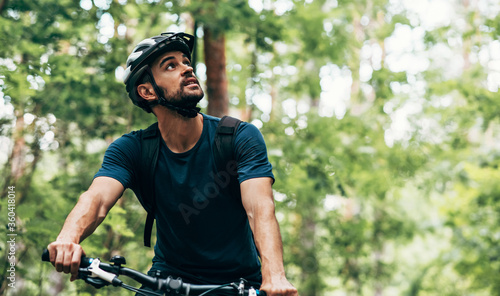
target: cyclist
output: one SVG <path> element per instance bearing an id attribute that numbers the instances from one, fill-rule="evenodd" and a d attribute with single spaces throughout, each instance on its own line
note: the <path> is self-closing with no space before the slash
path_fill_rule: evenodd
<path id="1" fill-rule="evenodd" d="M 154 174 L 155 210 L 157 237 L 151 275 L 180 277 L 193 284 L 221 284 L 238 280 L 242 278 L 261 285 L 260 289 L 271 295 L 298 295 L 297 291 L 286 278 L 284 273 L 281 236 L 275 215 L 272 188 L 274 178 L 271 165 L 267 158 L 265 143 L 258 129 L 249 123 L 240 123 L 235 139 L 235 149 L 240 196 L 234 196 L 214 174 L 215 165 L 212 155 L 214 132 L 220 119 L 199 113 L 197 103 L 205 96 L 190 63 L 194 37 L 183 33 L 167 33 L 146 39 L 139 43 L 128 58 L 124 82 L 133 103 L 156 116 L 161 137 L 157 166 Z M 138 171 L 141 149 L 140 143 L 142 129 L 125 135 L 113 142 L 107 150 L 101 167 L 88 190 L 81 195 L 77 203 L 68 216 L 57 239 L 48 246 L 51 261 L 58 272 L 71 273 L 71 280 L 76 280 L 80 258 L 84 252 L 80 243 L 94 231 L 126 189 L 131 188 L 139 198 L 141 192 Z"/>

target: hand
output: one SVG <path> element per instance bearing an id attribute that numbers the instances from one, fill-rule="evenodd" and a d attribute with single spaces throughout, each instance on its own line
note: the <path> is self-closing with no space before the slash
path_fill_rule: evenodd
<path id="1" fill-rule="evenodd" d="M 48 245 L 47 249 L 48 249 L 50 256 L 50 261 L 58 272 L 71 273 L 70 281 L 77 280 L 79 267 L 82 255 L 86 255 L 82 248 L 79 244 L 69 242 L 55 241 Z"/>
<path id="2" fill-rule="evenodd" d="M 272 279 L 269 281 L 263 281 L 262 286 L 261 284 L 260 290 L 265 291 L 267 296 L 298 296 L 298 292 L 296 288 L 283 276 L 278 278 Z"/>

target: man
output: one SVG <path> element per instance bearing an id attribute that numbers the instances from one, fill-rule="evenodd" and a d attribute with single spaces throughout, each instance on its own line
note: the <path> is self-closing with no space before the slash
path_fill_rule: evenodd
<path id="1" fill-rule="evenodd" d="M 191 68 L 190 60 L 194 37 L 183 33 L 167 33 L 141 41 L 128 58 L 125 76 L 125 83 L 131 100 L 146 111 L 154 113 L 158 120 L 158 127 L 161 137 L 159 155 L 154 177 L 155 215 L 157 226 L 157 239 L 153 264 L 150 274 L 179 276 L 187 282 L 202 284 L 221 284 L 245 278 L 258 285 L 269 295 L 298 295 L 296 290 L 287 280 L 284 273 L 281 238 L 274 212 L 274 204 L 271 187 L 274 180 L 263 139 L 259 131 L 252 124 L 242 123 L 239 127 L 234 142 L 241 196 L 236 196 L 224 186 L 216 186 L 215 164 L 212 155 L 214 132 L 220 119 L 199 113 L 198 102 L 205 96 Z M 96 229 L 126 188 L 131 188 L 140 199 L 142 185 L 138 171 L 141 149 L 141 130 L 123 136 L 110 145 L 105 155 L 103 164 L 88 190 L 82 194 L 78 202 L 69 215 L 56 241 L 49 245 L 50 259 L 58 272 L 71 273 L 71 280 L 76 280 L 80 257 L 84 252 L 79 244 Z"/>

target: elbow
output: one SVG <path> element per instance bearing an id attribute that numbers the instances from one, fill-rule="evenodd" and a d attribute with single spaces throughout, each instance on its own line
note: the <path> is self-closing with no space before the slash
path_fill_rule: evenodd
<path id="1" fill-rule="evenodd" d="M 252 221 L 262 221 L 270 219 L 273 219 L 275 216 L 275 205 L 273 200 L 263 200 L 252 207 L 252 209 L 248 214 L 249 220 Z"/>
<path id="2" fill-rule="evenodd" d="M 267 199 L 269 200 L 265 200 L 259 204 L 259 210 L 267 214 L 271 214 L 274 215 L 275 213 L 275 204 L 273 199 Z"/>

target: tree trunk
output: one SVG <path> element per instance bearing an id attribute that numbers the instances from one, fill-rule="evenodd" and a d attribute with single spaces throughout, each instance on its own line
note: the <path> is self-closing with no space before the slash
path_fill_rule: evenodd
<path id="1" fill-rule="evenodd" d="M 193 70 L 196 74 L 198 59 L 198 50 L 197 52 L 198 42 L 197 31 L 199 24 L 197 20 L 194 20 L 193 27 L 194 34 L 193 32 L 194 40 L 194 49 L 191 55 L 191 62 L 193 69 Z"/>
<path id="2" fill-rule="evenodd" d="M 7 191 L 9 186 L 16 186 L 19 179 L 23 176 L 25 168 L 26 143 L 24 137 L 24 126 L 25 126 L 23 114 L 18 114 L 16 120 L 16 126 L 13 134 L 14 144 L 12 151 L 7 163 L 6 170 L 6 176 L 4 182 L 5 182 L 2 189 L 1 196 L 6 196 Z"/>
<path id="3" fill-rule="evenodd" d="M 301 267 L 302 271 L 300 276 L 302 284 L 301 296 L 315 296 L 319 295 L 321 282 L 319 267 L 320 263 L 317 254 L 317 246 L 315 242 L 317 226 L 315 220 L 316 213 L 315 209 L 310 211 L 306 211 L 302 216 L 302 223 L 299 236 L 300 238 L 300 247 L 301 251 L 300 255 Z"/>
<path id="4" fill-rule="evenodd" d="M 257 78 L 258 73 L 257 64 L 257 40 L 255 40 L 255 48 L 252 52 L 251 66 L 250 79 L 251 77 L 250 82 L 249 89 L 254 90 L 255 90 L 256 83 L 255 82 Z M 245 121 L 249 121 L 252 119 L 255 106 L 253 102 L 253 98 L 251 97 L 246 99 L 247 102 L 245 115 L 246 117 Z M 254 95 L 254 92 L 252 91 L 252 95 Z"/>
<path id="5" fill-rule="evenodd" d="M 206 86 L 208 103 L 207 110 L 207 114 L 218 117 L 221 117 L 228 114 L 229 105 L 228 88 L 228 82 L 226 74 L 225 40 L 224 32 L 215 32 L 211 29 L 206 27 L 204 29 L 204 51 L 207 79 Z"/>
<path id="6" fill-rule="evenodd" d="M 8 1 L 6 0 L 0 0 L 0 12 L 1 14 L 7 5 Z"/>

